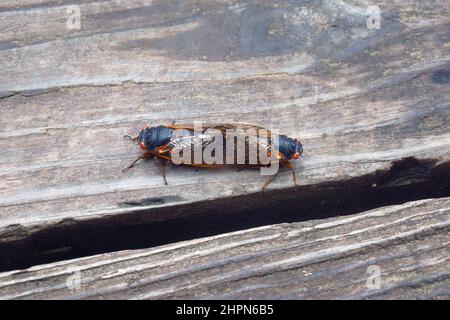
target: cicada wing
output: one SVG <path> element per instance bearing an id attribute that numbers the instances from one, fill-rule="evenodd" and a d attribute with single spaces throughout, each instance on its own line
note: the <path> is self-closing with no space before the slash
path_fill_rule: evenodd
<path id="1" fill-rule="evenodd" d="M 249 124 L 224 123 L 220 124 L 206 124 L 207 129 L 204 132 L 210 132 L 210 130 L 218 130 L 222 133 L 224 141 L 224 149 L 228 153 L 233 149 L 233 157 L 237 164 L 250 164 L 260 166 L 265 165 L 269 162 L 268 158 L 276 157 L 278 159 L 283 159 L 284 155 L 277 151 L 274 147 L 273 140 L 274 136 L 271 131 L 262 127 Z M 230 157 L 229 155 L 223 159 L 226 163 L 230 162 Z M 228 146 L 232 142 L 233 148 Z"/>
<path id="2" fill-rule="evenodd" d="M 199 159 L 194 158 L 194 155 L 203 155 L 203 152 L 207 146 L 213 143 L 216 136 L 211 135 L 206 132 L 194 135 L 191 131 L 184 129 L 184 133 L 182 130 L 173 135 L 169 143 L 158 149 L 158 154 L 170 158 L 173 162 L 187 164 L 202 164 L 203 157 Z M 217 134 L 222 137 L 220 132 Z"/>
<path id="3" fill-rule="evenodd" d="M 201 145 L 203 150 L 221 135 L 223 142 L 223 163 L 231 164 L 230 161 L 234 164 L 250 164 L 258 166 L 265 165 L 266 161 L 260 162 L 261 153 L 269 157 L 273 154 L 279 159 L 283 158 L 282 154 L 274 150 L 272 144 L 272 132 L 262 127 L 250 124 L 232 123 L 206 123 L 202 125 L 202 132 L 194 132 L 194 125 L 184 124 L 171 125 L 170 127 L 176 130 L 170 144 L 165 148 L 160 151 L 176 150 L 180 153 L 180 148 L 184 154 L 187 152 L 193 154 L 193 150 Z M 229 144 L 232 144 L 231 148 Z"/>
<path id="4" fill-rule="evenodd" d="M 208 123 L 201 123 L 201 127 L 202 131 L 210 129 L 215 129 L 224 132 L 227 130 L 242 130 L 247 131 L 253 130 L 257 131 L 264 128 L 260 126 L 250 124 L 236 123 L 212 123 L 206 122 Z M 168 125 L 164 126 L 175 130 L 187 130 L 194 131 L 195 127 L 191 122 L 190 124 L 178 124 Z"/>

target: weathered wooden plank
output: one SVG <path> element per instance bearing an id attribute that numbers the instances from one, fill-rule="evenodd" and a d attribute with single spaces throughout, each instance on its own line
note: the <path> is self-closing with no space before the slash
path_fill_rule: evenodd
<path id="1" fill-rule="evenodd" d="M 381 208 L 351 216 L 298 223 L 273 225 L 205 238 L 186 241 L 149 249 L 116 252 L 38 266 L 25 270 L 19 270 L 0 274 L 0 298 L 5 299 L 117 299 L 166 299 L 170 298 L 221 299 L 299 298 L 304 299 L 317 298 L 322 299 L 387 298 L 392 299 L 449 298 L 450 262 L 449 258 L 450 198 L 417 201 L 399 205 Z M 377 282 L 370 280 L 373 270 L 380 270 L 380 287 L 375 287 Z"/>
<path id="2" fill-rule="evenodd" d="M 67 5 L 45 3 L 31 9 L 4 12 L 4 29 L 0 63 L 4 67 L 0 80 L 0 87 L 4 90 L 16 91 L 85 84 L 108 84 L 126 81 L 145 82 L 227 79 L 276 73 L 295 74 L 326 66 L 336 69 L 343 69 L 346 74 L 363 74 L 368 68 L 378 79 L 383 73 L 394 75 L 404 68 L 416 72 L 426 65 L 448 62 L 449 41 L 448 36 L 449 2 L 414 3 L 414 7 L 408 3 L 387 1 L 379 4 L 383 14 L 382 28 L 373 31 L 367 28 L 367 4 L 338 1 L 328 1 L 318 5 L 314 2 L 281 1 L 268 4 L 263 1 L 226 2 L 184 1 L 180 3 L 162 1 L 86 2 L 79 4 L 82 17 L 80 30 L 67 28 Z M 368 77 L 363 77 L 359 80 L 366 82 Z"/>
<path id="3" fill-rule="evenodd" d="M 149 163 L 143 163 L 124 176 L 119 171 L 139 152 L 120 137 L 135 130 L 144 122 L 158 124 L 172 121 L 187 122 L 195 120 L 254 123 L 276 129 L 291 136 L 301 136 L 305 145 L 305 158 L 295 166 L 302 186 L 361 176 L 388 169 L 393 161 L 412 156 L 420 160 L 433 159 L 439 164 L 450 160 L 449 108 L 450 94 L 448 2 L 419 3 L 414 7 L 402 2 L 381 2 L 383 18 L 380 30 L 367 30 L 365 4 L 336 1 L 321 3 L 276 2 L 269 5 L 261 2 L 183 2 L 174 9 L 171 1 L 82 2 L 80 6 L 83 17 L 81 30 L 70 30 L 65 27 L 64 5 L 51 2 L 25 1 L 22 8 L 5 7 L 0 12 L 1 24 L 13 26 L 1 35 L 0 60 L 0 87 L 4 97 L 0 102 L 0 242 L 21 239 L 34 232 L 53 226 L 139 211 L 148 212 L 149 220 L 168 219 L 192 213 L 179 208 L 163 216 L 154 215 L 154 209 L 242 195 L 258 192 L 265 178 L 256 171 L 217 170 L 213 171 L 176 167 L 168 167 L 168 187 L 163 184 L 156 167 Z M 289 172 L 285 172 L 271 186 L 274 190 L 293 187 Z M 30 24 L 35 14 L 41 17 L 38 25 Z M 159 199 L 148 205 L 144 199 Z"/>

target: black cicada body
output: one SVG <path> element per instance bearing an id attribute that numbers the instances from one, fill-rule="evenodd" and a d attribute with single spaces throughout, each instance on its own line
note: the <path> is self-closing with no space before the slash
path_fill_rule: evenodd
<path id="1" fill-rule="evenodd" d="M 174 163 L 200 167 L 215 167 L 223 165 L 237 165 L 249 167 L 259 167 L 268 166 L 267 162 L 262 162 L 261 155 L 273 156 L 286 167 L 293 168 L 289 160 L 300 158 L 303 152 L 303 147 L 300 141 L 284 135 L 272 135 L 271 131 L 258 126 L 243 124 L 209 124 L 200 128 L 189 125 L 162 125 L 154 127 L 143 126 L 137 137 L 126 136 L 137 143 L 145 153 L 122 171 L 130 169 L 139 159 L 155 157 Z M 197 147 L 202 152 L 213 149 L 213 161 L 207 161 L 204 156 L 200 158 L 200 162 L 195 162 L 194 151 Z M 258 157 L 252 157 L 250 150 L 262 150 Z M 183 154 L 185 161 L 177 162 L 175 155 Z M 243 155 L 236 163 L 237 155 Z M 230 154 L 233 161 L 229 162 Z M 241 140 L 241 144 L 235 142 Z"/>

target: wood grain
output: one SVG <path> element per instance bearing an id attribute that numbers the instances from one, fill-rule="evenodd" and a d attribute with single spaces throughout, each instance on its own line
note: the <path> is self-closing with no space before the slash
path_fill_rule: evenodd
<path id="1" fill-rule="evenodd" d="M 393 161 L 412 156 L 420 160 L 433 158 L 439 164 L 450 160 L 449 108 L 450 90 L 449 3 L 445 1 L 408 3 L 397 1 L 380 2 L 382 21 L 380 30 L 371 30 L 366 27 L 367 4 L 360 2 L 327 1 L 319 5 L 315 2 L 276 1 L 270 4 L 260 1 L 182 1 L 118 1 L 78 2 L 82 15 L 80 30 L 68 30 L 66 8 L 72 1 L 3 1 L 0 7 L 0 64 L 2 71 L 0 78 L 0 188 L 0 242 L 16 240 L 52 226 L 139 211 L 151 216 L 154 209 L 227 198 L 259 192 L 265 179 L 258 171 L 200 170 L 172 166 L 168 168 L 168 186 L 164 185 L 156 167 L 150 163 L 141 163 L 127 174 L 119 173 L 139 152 L 121 137 L 136 132 L 142 123 L 157 124 L 170 122 L 213 121 L 255 123 L 304 140 L 305 158 L 295 164 L 301 186 L 343 180 L 388 169 Z M 283 172 L 270 187 L 274 190 L 293 188 L 288 172 Z M 162 200 L 146 205 L 124 207 L 123 203 L 139 203 L 148 198 Z M 178 209 L 161 219 L 172 218 L 184 210 Z"/>
<path id="2" fill-rule="evenodd" d="M 0 273 L 0 299 L 205 299 L 275 299 L 410 299 L 449 298 L 450 262 L 449 258 L 450 198 L 417 201 L 399 205 L 380 208 L 351 216 L 298 223 L 272 225 L 204 238 L 181 242 L 149 249 L 116 252 L 38 266 L 25 270 Z M 378 268 L 381 277 L 379 288 L 370 287 L 371 268 Z M 79 279 L 79 287 L 74 279 Z"/>

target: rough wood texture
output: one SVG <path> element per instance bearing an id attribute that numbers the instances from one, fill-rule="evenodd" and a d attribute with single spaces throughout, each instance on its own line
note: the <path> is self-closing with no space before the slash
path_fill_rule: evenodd
<path id="1" fill-rule="evenodd" d="M 151 216 L 152 209 L 259 192 L 264 179 L 257 171 L 205 170 L 177 167 L 168 167 L 168 186 L 164 185 L 156 167 L 150 163 L 141 163 L 127 175 L 119 173 L 139 152 L 122 138 L 123 134 L 135 132 L 142 123 L 188 122 L 192 120 L 255 123 L 294 136 L 302 136 L 306 157 L 295 166 L 302 186 L 350 178 L 389 168 L 392 161 L 408 156 L 444 162 L 450 160 L 450 89 L 450 3 L 446 1 L 384 1 L 379 3 L 382 14 L 381 29 L 369 30 L 366 25 L 368 3 L 352 1 L 274 1 L 268 5 L 265 1 L 124 1 L 78 2 L 82 15 L 80 31 L 66 28 L 68 1 L 3 1 L 0 5 L 0 92 L 0 242 L 21 239 L 34 232 L 52 226 L 139 211 L 148 212 L 149 219 L 169 219 L 181 213 L 181 208 L 163 217 Z M 285 189 L 294 186 L 287 171 L 271 185 L 271 189 Z"/>
<path id="2" fill-rule="evenodd" d="M 50 299 L 54 298 L 87 299 L 154 299 L 187 298 L 229 299 L 236 298 L 332 298 L 359 299 L 396 298 L 406 299 L 429 298 L 450 298 L 450 237 L 450 198 L 419 201 L 377 209 L 352 216 L 307 222 L 266 226 L 217 236 L 181 242 L 145 250 L 124 251 L 38 266 L 25 270 L 4 273 L 0 273 L 0 299 Z M 367 287 L 369 265 L 378 267 L 381 273 L 380 288 Z"/>

